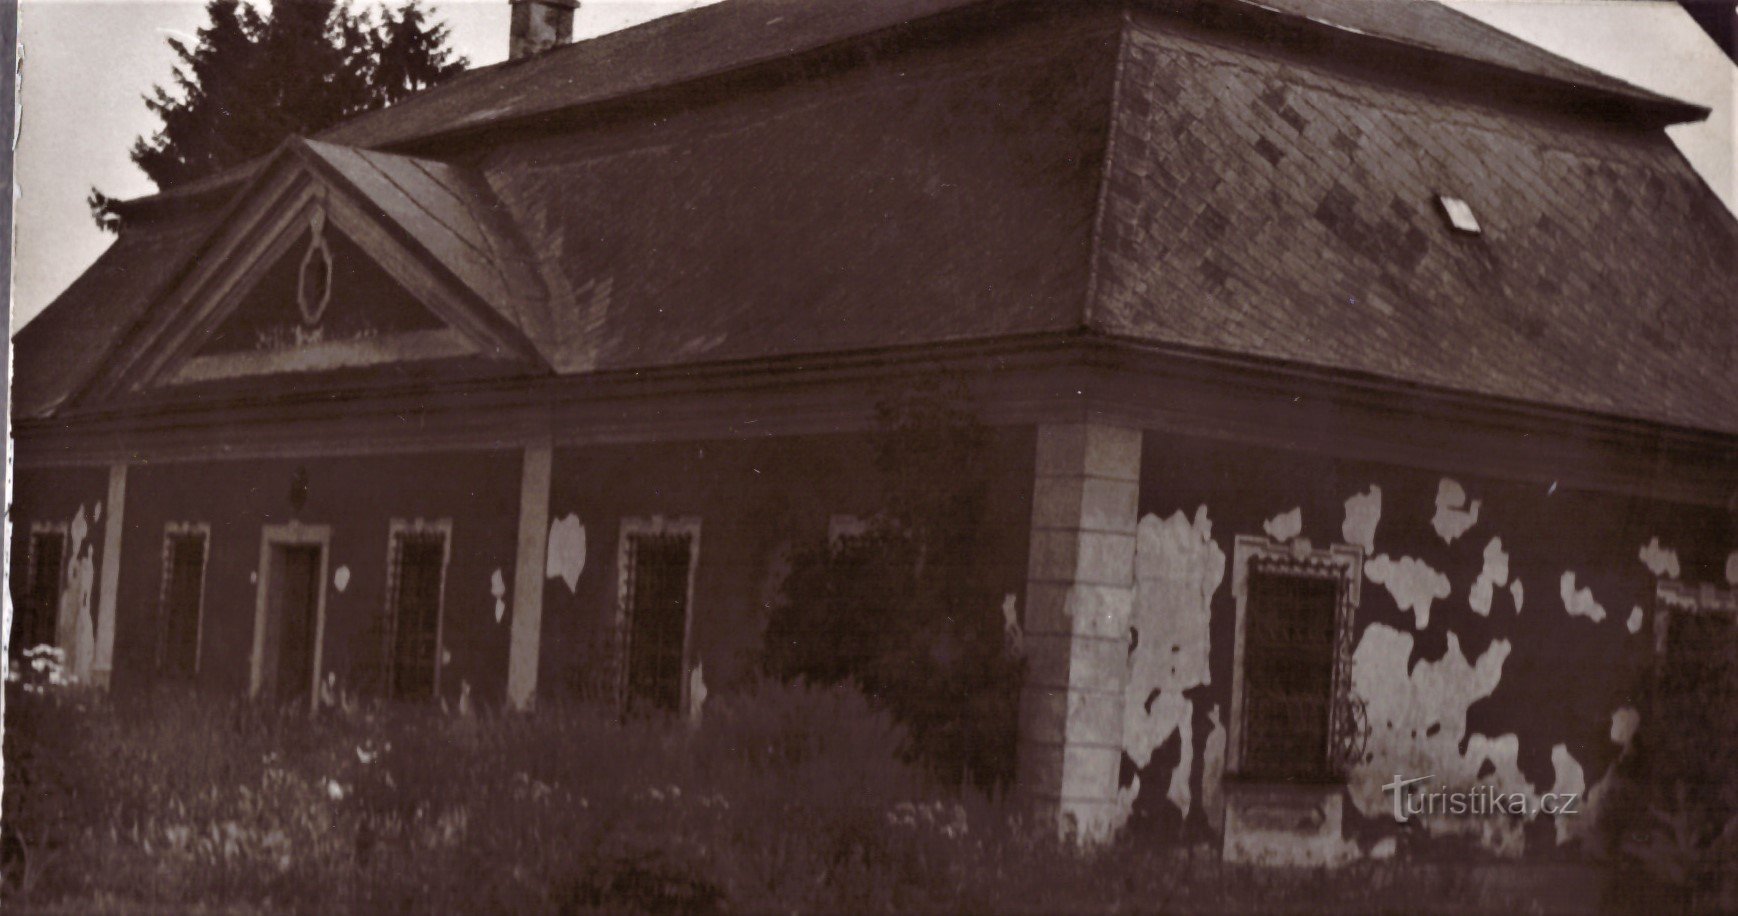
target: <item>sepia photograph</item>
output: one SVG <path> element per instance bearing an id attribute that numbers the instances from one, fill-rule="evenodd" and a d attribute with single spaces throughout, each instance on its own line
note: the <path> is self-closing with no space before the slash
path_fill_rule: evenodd
<path id="1" fill-rule="evenodd" d="M 52 914 L 1738 913 L 1738 0 L 5 0 L 4 269 L 8 299 L 0 910 Z"/>

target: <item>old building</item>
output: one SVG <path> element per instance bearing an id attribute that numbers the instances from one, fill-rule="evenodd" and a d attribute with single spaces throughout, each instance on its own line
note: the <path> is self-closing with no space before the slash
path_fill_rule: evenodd
<path id="1" fill-rule="evenodd" d="M 994 437 L 982 472 L 990 499 L 973 580 L 987 607 L 1016 607 L 1028 664 L 1020 734 L 1021 790 L 1093 833 L 1141 819 L 1224 840 L 1229 856 L 1329 863 L 1383 851 L 1399 777 L 1597 802 L 1601 784 L 1645 720 L 1640 686 L 1682 615 L 1729 621 L 1738 579 L 1738 226 L 1663 133 L 1706 112 L 1582 69 L 1433 4 L 1295 0 L 728 2 L 570 45 L 571 3 L 521 0 L 512 60 L 283 148 L 252 166 L 120 206 L 126 224 L 112 248 L 16 340 L 15 644 L 58 641 L 76 674 L 125 692 L 164 678 L 311 705 L 326 682 L 395 696 L 508 703 L 585 690 L 683 708 L 748 676 L 787 545 L 878 509 L 866 439 L 881 394 L 916 373 L 961 377 Z M 1594 817 L 1427 818 L 1505 854 L 1575 842 Z"/>

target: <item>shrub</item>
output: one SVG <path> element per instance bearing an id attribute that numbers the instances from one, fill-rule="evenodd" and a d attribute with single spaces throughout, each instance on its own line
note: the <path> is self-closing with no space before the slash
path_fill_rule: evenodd
<path id="1" fill-rule="evenodd" d="M 951 783 L 991 790 L 1006 786 L 1013 778 L 1018 702 L 1023 666 L 1006 642 L 1001 610 L 976 587 L 974 566 L 986 498 L 982 475 L 975 471 L 987 458 L 988 431 L 978 423 L 962 391 L 931 380 L 881 404 L 875 445 L 885 510 L 862 535 L 807 545 L 793 552 L 782 603 L 768 621 L 764 667 L 771 677 L 829 685 L 851 683 L 890 710 L 908 732 L 907 755 Z"/>
<path id="2" fill-rule="evenodd" d="M 165 690 L 138 704 L 106 702 L 82 693 L 8 695 L 6 827 L 29 839 L 31 876 L 5 886 L 5 908 L 73 912 L 244 910 L 300 912 L 973 912 L 1313 910 L 1397 911 L 1417 902 L 1404 875 L 1362 869 L 1338 875 L 1285 876 L 1230 869 L 1215 858 L 1124 843 L 1087 851 L 1062 843 L 1051 824 L 1019 818 L 984 796 L 938 789 L 923 770 L 899 761 L 905 731 L 889 714 L 848 687 L 766 683 L 710 704 L 698 730 L 674 718 L 622 720 L 592 706 L 552 706 L 528 715 L 447 716 L 427 707 L 349 706 L 319 716 Z"/>
<path id="3" fill-rule="evenodd" d="M 1637 905 L 1652 908 L 1668 898 L 1690 912 L 1725 912 L 1738 909 L 1738 627 L 1717 614 L 1680 614 L 1672 622 L 1671 640 L 1654 678 L 1651 715 L 1645 717 L 1632 755 L 1620 763 L 1621 788 L 1606 807 L 1605 824 L 1613 848 L 1630 867 L 1629 879 L 1619 889 Z"/>

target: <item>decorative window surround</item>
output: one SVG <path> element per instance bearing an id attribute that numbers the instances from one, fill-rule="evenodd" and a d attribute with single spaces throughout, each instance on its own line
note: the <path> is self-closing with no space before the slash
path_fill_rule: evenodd
<path id="1" fill-rule="evenodd" d="M 198 537 L 201 543 L 200 582 L 195 628 L 195 644 L 193 674 L 198 675 L 202 662 L 204 609 L 211 536 L 211 525 L 201 522 L 170 522 L 165 524 L 162 547 L 156 668 L 160 671 L 164 665 L 170 621 L 170 592 L 173 582 L 174 542 L 179 538 Z"/>
<path id="2" fill-rule="evenodd" d="M 828 544 L 836 550 L 850 540 L 862 537 L 873 529 L 874 519 L 848 514 L 834 514 L 829 517 L 828 532 Z"/>
<path id="3" fill-rule="evenodd" d="M 1236 775 L 1244 769 L 1245 733 L 1245 706 L 1248 696 L 1245 666 L 1248 611 L 1248 584 L 1252 566 L 1273 573 L 1337 580 L 1338 598 L 1335 614 L 1335 651 L 1328 735 L 1329 771 L 1344 773 L 1352 745 L 1362 733 L 1349 698 L 1354 617 L 1360 601 L 1363 552 L 1358 546 L 1339 544 L 1316 550 L 1306 538 L 1280 542 L 1259 536 L 1239 535 L 1234 542 L 1233 592 L 1236 602 L 1236 625 L 1231 716 L 1227 749 L 1227 773 Z"/>
<path id="4" fill-rule="evenodd" d="M 1723 614 L 1738 620 L 1738 589 L 1721 589 L 1709 583 L 1697 585 L 1673 581 L 1661 581 L 1656 588 L 1655 627 L 1655 653 L 1663 657 L 1667 651 L 1672 618 L 1677 614 Z"/>
<path id="5" fill-rule="evenodd" d="M 428 520 L 419 517 L 414 519 L 394 518 L 389 523 L 386 587 L 385 591 L 386 623 L 384 638 L 386 694 L 396 696 L 399 658 L 397 652 L 400 609 L 398 605 L 404 541 L 406 537 L 439 536 L 443 545 L 438 581 L 433 669 L 432 698 L 441 698 L 441 678 L 445 655 L 444 624 L 445 581 L 450 564 L 453 522 L 450 517 Z"/>
<path id="6" fill-rule="evenodd" d="M 308 707 L 310 714 L 318 710 L 330 559 L 331 526 L 292 521 L 285 524 L 262 525 L 260 561 L 257 569 L 256 606 L 250 679 L 250 697 L 258 697 L 264 681 L 264 655 L 270 590 L 273 549 L 279 547 L 314 546 L 321 551 L 315 591 L 316 622 L 311 655 Z"/>
<path id="7" fill-rule="evenodd" d="M 697 517 L 673 517 L 653 516 L 622 519 L 618 541 L 618 600 L 614 631 L 614 676 L 617 708 L 626 711 L 629 703 L 630 662 L 632 650 L 632 613 L 634 554 L 635 542 L 637 538 L 667 536 L 687 536 L 689 549 L 680 677 L 680 698 L 677 711 L 687 715 L 693 699 L 690 695 L 689 673 L 692 669 L 691 634 L 695 608 L 695 584 L 699 562 L 701 538 L 701 520 Z"/>

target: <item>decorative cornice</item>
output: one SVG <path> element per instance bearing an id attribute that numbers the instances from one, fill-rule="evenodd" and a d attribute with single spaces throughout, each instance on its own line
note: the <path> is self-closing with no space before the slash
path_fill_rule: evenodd
<path id="1" fill-rule="evenodd" d="M 873 429 L 876 403 L 915 374 L 942 372 L 962 379 L 985 423 L 1004 426 L 1097 419 L 1160 432 L 1247 445 L 1526 480 L 1727 508 L 1738 499 L 1738 437 L 1302 366 L 1069 332 L 950 344 L 560 377 L 424 380 L 409 385 L 360 382 L 348 390 L 310 389 L 290 394 L 262 388 L 192 404 L 167 402 L 17 424 L 19 465 L 94 465 L 120 461 L 174 461 L 510 448 L 546 436 L 559 446 L 829 434 Z"/>

